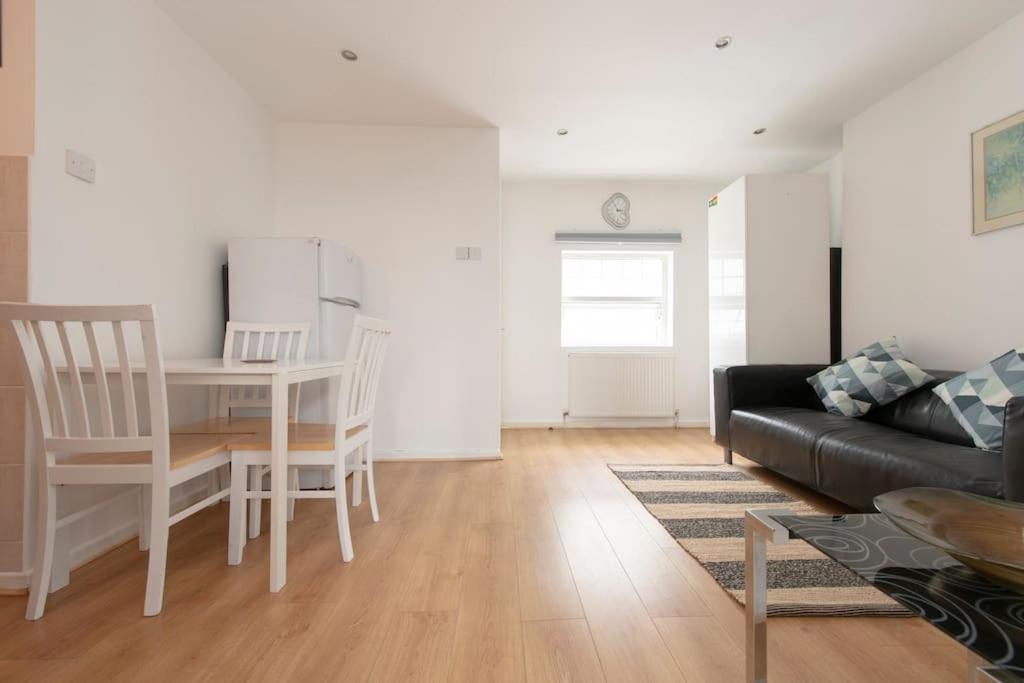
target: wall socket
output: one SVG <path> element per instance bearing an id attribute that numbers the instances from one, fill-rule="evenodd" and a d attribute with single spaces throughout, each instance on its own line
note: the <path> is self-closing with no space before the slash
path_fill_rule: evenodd
<path id="1" fill-rule="evenodd" d="M 67 174 L 89 183 L 95 183 L 96 165 L 93 159 L 83 154 L 67 148 L 65 168 Z"/>

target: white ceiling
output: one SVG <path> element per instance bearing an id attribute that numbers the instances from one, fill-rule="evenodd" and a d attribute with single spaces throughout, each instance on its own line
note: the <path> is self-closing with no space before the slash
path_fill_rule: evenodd
<path id="1" fill-rule="evenodd" d="M 730 178 L 744 173 L 805 169 L 840 149 L 841 123 L 1023 9 L 1021 0 L 488 0 L 157 0 L 161 6 L 280 120 L 443 126 L 498 126 L 501 130 L 502 173 L 505 177 Z M 725 33 L 735 38 L 729 49 L 718 52 L 712 42 Z M 349 63 L 338 57 L 341 47 L 357 51 L 359 62 Z M 769 130 L 757 138 L 750 132 L 761 125 Z M 563 138 L 554 134 L 562 126 L 571 132 Z"/>

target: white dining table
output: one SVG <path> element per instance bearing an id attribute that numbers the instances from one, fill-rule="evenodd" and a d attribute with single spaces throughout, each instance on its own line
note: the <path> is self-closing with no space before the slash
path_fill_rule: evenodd
<path id="1" fill-rule="evenodd" d="M 287 563 L 287 518 L 288 394 L 290 385 L 338 376 L 342 373 L 344 361 L 332 359 L 284 359 L 271 362 L 257 362 L 218 358 L 197 358 L 193 359 L 166 359 L 163 365 L 167 385 L 222 386 L 228 385 L 269 386 L 271 406 L 271 488 L 270 559 L 269 584 L 271 592 L 280 592 L 286 583 Z M 132 373 L 145 374 L 145 366 L 132 363 Z M 92 374 L 90 367 L 79 367 L 84 378 Z M 117 365 L 107 368 L 108 372 L 118 372 Z M 215 415 L 211 405 L 211 418 Z"/>

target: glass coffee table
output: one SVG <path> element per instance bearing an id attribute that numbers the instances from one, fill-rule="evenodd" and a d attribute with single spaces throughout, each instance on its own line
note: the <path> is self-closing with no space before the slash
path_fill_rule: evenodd
<path id="1" fill-rule="evenodd" d="M 971 681 L 1024 681 L 1024 594 L 994 584 L 945 553 L 898 530 L 880 514 L 820 515 L 794 515 L 785 509 L 763 509 L 746 511 L 746 677 L 749 682 L 767 681 L 767 543 L 781 544 L 799 538 L 845 567 L 964 646 L 972 653 L 969 675 Z"/>

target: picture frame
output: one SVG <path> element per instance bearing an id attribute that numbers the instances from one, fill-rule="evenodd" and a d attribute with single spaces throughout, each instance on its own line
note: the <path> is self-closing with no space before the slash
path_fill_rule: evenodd
<path id="1" fill-rule="evenodd" d="M 1024 224 L 1024 110 L 972 133 L 972 154 L 973 234 L 978 235 L 1001 229 Z"/>

